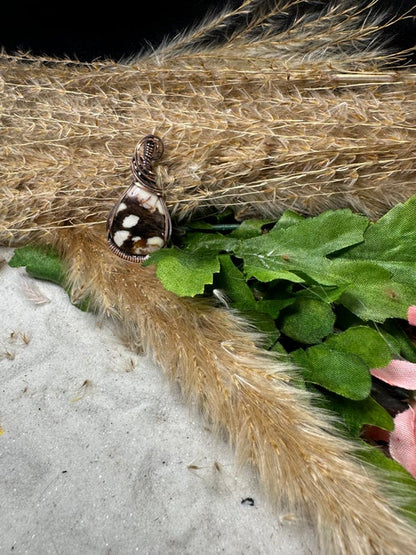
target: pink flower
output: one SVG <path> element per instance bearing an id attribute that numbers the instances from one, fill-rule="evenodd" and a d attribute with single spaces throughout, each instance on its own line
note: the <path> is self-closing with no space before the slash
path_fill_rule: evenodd
<path id="1" fill-rule="evenodd" d="M 412 476 L 416 478 L 416 424 L 415 420 L 416 416 L 413 408 L 409 407 L 407 410 L 396 415 L 394 419 L 394 429 L 389 438 L 389 450 L 391 457 L 402 465 Z M 416 364 L 403 360 L 393 360 L 387 367 L 370 370 L 372 375 L 391 385 L 401 387 L 408 390 L 416 390 Z"/>
<path id="2" fill-rule="evenodd" d="M 396 415 L 394 419 L 394 430 L 390 433 L 389 440 L 389 450 L 391 457 L 402 465 L 412 476 L 416 478 L 416 413 L 413 407 L 410 405 L 408 409 Z M 388 366 L 381 368 L 371 370 L 371 374 L 381 380 L 391 385 L 401 387 L 410 391 L 416 390 L 416 364 L 403 360 L 392 360 Z M 408 309 L 407 317 L 410 325 L 416 326 L 416 306 L 411 305 Z"/>
<path id="3" fill-rule="evenodd" d="M 409 390 L 416 390 L 416 364 L 403 360 L 392 360 L 389 365 L 383 368 L 372 369 L 371 374 L 381 380 L 391 385 L 403 388 Z"/>
<path id="4" fill-rule="evenodd" d="M 408 317 L 408 323 L 413 326 L 416 326 L 416 306 L 413 305 L 408 308 L 407 319 Z"/>
<path id="5" fill-rule="evenodd" d="M 409 409 L 398 414 L 394 419 L 394 431 L 390 434 L 389 449 L 391 457 L 401 464 L 412 476 L 416 478 L 416 414 L 414 409 L 411 406 Z"/>
<path id="6" fill-rule="evenodd" d="M 387 432 L 376 427 L 370 427 L 370 439 L 388 440 L 390 456 L 400 464 L 416 479 L 416 402 L 406 410 L 397 414 L 394 419 L 394 430 L 386 437 Z M 393 386 L 400 387 L 409 391 L 416 391 L 416 364 L 403 360 L 392 360 L 386 367 L 373 369 L 370 371 L 373 376 Z M 408 323 L 412 326 L 416 326 L 416 305 L 409 306 L 407 315 Z"/>

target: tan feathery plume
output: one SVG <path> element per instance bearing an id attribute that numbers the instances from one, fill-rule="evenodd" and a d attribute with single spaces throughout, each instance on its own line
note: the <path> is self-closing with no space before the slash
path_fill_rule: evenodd
<path id="1" fill-rule="evenodd" d="M 197 400 L 212 425 L 227 432 L 241 460 L 254 463 L 273 503 L 283 502 L 298 511 L 302 508 L 315 524 L 324 553 L 371 554 L 412 552 L 416 531 L 397 515 L 396 504 L 375 474 L 354 460 L 355 445 L 339 437 L 326 414 L 311 406 L 307 395 L 291 385 L 293 370 L 258 347 L 258 337 L 238 315 L 195 299 L 180 299 L 162 289 L 151 268 L 142 268 L 117 259 L 105 247 L 104 219 L 129 177 L 129 161 L 137 140 L 147 133 L 158 133 L 165 142 L 166 154 L 157 172 L 174 219 L 184 219 L 232 206 L 238 218 L 280 214 L 285 207 L 312 214 L 330 207 L 350 206 L 373 217 L 415 192 L 416 76 L 412 69 L 394 69 L 394 60 L 372 44 L 381 20 L 359 2 L 314 2 L 304 16 L 294 17 L 297 0 L 266 2 L 248 0 L 230 15 L 224 14 L 187 36 L 128 63 L 107 61 L 85 64 L 66 60 L 0 55 L 2 94 L 0 98 L 1 134 L 0 242 L 17 245 L 36 239 L 53 243 L 68 265 L 68 278 L 73 287 L 90 295 L 98 311 L 114 319 L 134 346 L 143 343 L 172 378 L 179 380 L 186 396 Z M 230 41 L 209 43 L 223 33 L 232 35 Z"/>
<path id="2" fill-rule="evenodd" d="M 241 463 L 251 463 L 257 470 L 265 492 L 273 505 L 307 516 L 315 526 L 322 553 L 359 555 L 364 554 L 400 554 L 409 552 L 416 538 L 416 530 L 399 517 L 396 511 L 400 505 L 387 495 L 391 485 L 381 483 L 376 471 L 361 464 L 354 455 L 355 444 L 341 438 L 328 414 L 312 405 L 309 393 L 298 389 L 292 382 L 296 374 L 290 363 L 274 356 L 261 347 L 261 337 L 240 317 L 231 311 L 213 306 L 206 301 L 179 297 L 165 290 L 156 277 L 153 267 L 144 268 L 116 259 L 107 246 L 102 234 L 92 231 L 62 230 L 54 234 L 54 243 L 69 267 L 68 277 L 73 289 L 87 295 L 99 313 L 114 320 L 124 337 L 134 346 L 140 345 L 155 358 L 170 378 L 180 384 L 184 397 L 198 405 L 215 432 L 226 433 Z"/>

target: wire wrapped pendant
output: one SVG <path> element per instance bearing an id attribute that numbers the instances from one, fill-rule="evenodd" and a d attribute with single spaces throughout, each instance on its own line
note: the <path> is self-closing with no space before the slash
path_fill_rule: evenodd
<path id="1" fill-rule="evenodd" d="M 145 260 L 154 251 L 165 246 L 169 240 L 171 233 L 171 219 L 161 191 L 157 187 L 155 175 L 153 171 L 153 162 L 157 160 L 162 156 L 164 148 L 162 140 L 154 135 L 146 135 L 138 144 L 132 159 L 131 165 L 133 176 L 133 182 L 121 196 L 110 212 L 107 219 L 107 238 L 110 249 L 118 256 L 128 261 L 139 263 Z"/>

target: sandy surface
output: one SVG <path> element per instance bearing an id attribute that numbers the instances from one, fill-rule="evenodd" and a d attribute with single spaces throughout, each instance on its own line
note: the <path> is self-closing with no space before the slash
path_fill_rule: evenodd
<path id="1" fill-rule="evenodd" d="M 84 313 L 71 305 L 64 291 L 56 285 L 27 278 L 24 269 L 0 268 L 0 542 L 0 553 L 57 554 L 217 554 L 317 554 L 313 533 L 307 525 L 283 513 L 273 516 L 250 470 L 237 470 L 233 455 L 223 441 L 213 437 L 196 411 L 185 405 L 177 387 L 166 380 L 161 370 L 147 358 L 136 355 L 123 346 L 114 332 L 105 325 L 100 325 L 94 315 Z M 36 295 L 49 301 L 36 305 L 27 295 L 34 287 L 38 288 Z M 12 249 L 0 249 L 0 256 L 10 258 Z M 254 504 L 241 502 L 252 497 Z"/>

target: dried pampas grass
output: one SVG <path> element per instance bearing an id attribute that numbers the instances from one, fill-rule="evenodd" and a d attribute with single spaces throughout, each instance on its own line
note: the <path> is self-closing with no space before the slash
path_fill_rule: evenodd
<path id="1" fill-rule="evenodd" d="M 359 2 L 340 2 L 325 9 L 326 2 L 312 2 L 312 14 L 293 19 L 297 1 L 260 2 L 247 0 L 231 18 L 223 15 L 207 27 L 127 63 L 100 61 L 89 64 L 20 55 L 0 55 L 1 81 L 2 146 L 0 236 L 3 242 L 25 241 L 31 231 L 43 232 L 60 226 L 100 225 L 129 178 L 129 161 L 137 141 L 149 131 L 162 136 L 168 154 L 159 167 L 159 179 L 164 186 L 172 216 L 181 219 L 232 206 L 239 218 L 261 215 L 278 215 L 285 207 L 314 215 L 330 207 L 348 206 L 375 217 L 416 191 L 414 166 L 416 74 L 412 69 L 395 69 L 396 56 L 386 57 L 380 49 L 369 49 L 378 34 L 381 18 L 364 9 Z M 211 35 L 222 26 L 231 34 L 230 40 L 217 46 L 205 46 Z M 238 26 L 239 16 L 250 24 Z M 318 18 L 315 7 L 325 11 Z"/>
<path id="2" fill-rule="evenodd" d="M 416 75 L 412 68 L 397 69 L 398 56 L 385 53 L 375 42 L 380 26 L 389 24 L 376 12 L 377 3 L 341 1 L 337 3 L 247 0 L 234 12 L 224 13 L 188 35 L 127 63 L 102 61 L 89 64 L 24 55 L 1 55 L 1 141 L 0 242 L 13 246 L 35 240 L 52 243 L 66 261 L 70 285 L 90 297 L 97 311 L 115 321 L 131 344 L 153 353 L 168 375 L 179 381 L 187 398 L 195 399 L 214 427 L 227 433 L 241 461 L 254 464 L 273 504 L 283 503 L 293 511 L 303 511 L 316 525 L 323 553 L 379 554 L 411 552 L 416 541 L 416 531 L 399 515 L 397 502 L 374 471 L 358 462 L 354 454 L 356 445 L 341 438 L 325 412 L 312 407 L 309 396 L 292 385 L 295 369 L 263 350 L 259 336 L 235 313 L 200 300 L 176 297 L 162 288 L 151 267 L 145 268 L 117 259 L 105 246 L 105 217 L 129 178 L 129 160 L 137 140 L 148 132 L 162 136 L 167 151 L 157 171 L 175 222 L 231 207 L 238 218 L 280 214 L 286 207 L 312 215 L 331 207 L 348 206 L 374 217 L 415 193 Z"/>

